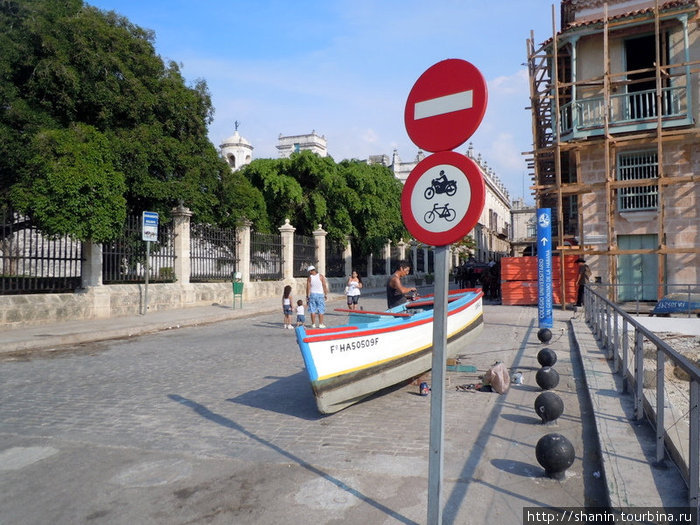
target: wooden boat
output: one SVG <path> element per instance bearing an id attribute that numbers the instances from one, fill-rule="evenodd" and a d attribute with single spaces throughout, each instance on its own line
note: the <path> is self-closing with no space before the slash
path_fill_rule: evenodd
<path id="1" fill-rule="evenodd" d="M 422 297 L 383 312 L 339 310 L 349 312 L 348 325 L 318 329 L 296 327 L 296 335 L 319 411 L 325 414 L 334 413 L 384 388 L 415 377 L 431 369 L 433 340 L 433 297 Z M 465 351 L 466 347 L 481 331 L 483 324 L 482 291 L 469 289 L 453 291 L 448 294 L 447 317 L 447 357 L 453 357 Z"/>

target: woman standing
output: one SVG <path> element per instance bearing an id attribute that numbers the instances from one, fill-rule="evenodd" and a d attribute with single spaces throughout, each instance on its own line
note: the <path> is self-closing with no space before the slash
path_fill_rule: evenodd
<path id="1" fill-rule="evenodd" d="M 347 282 L 346 291 L 347 305 L 350 310 L 356 310 L 359 299 L 360 294 L 361 294 L 360 290 L 363 285 L 360 277 L 357 271 L 353 270 Z"/>

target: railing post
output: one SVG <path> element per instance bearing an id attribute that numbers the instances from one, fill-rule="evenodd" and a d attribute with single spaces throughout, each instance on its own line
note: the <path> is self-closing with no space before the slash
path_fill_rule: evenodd
<path id="1" fill-rule="evenodd" d="M 700 408 L 700 383 L 691 378 L 690 385 L 689 414 L 689 504 L 700 512 Z"/>
<path id="2" fill-rule="evenodd" d="M 313 231 L 314 240 L 315 244 L 317 265 L 318 272 L 325 275 L 326 271 L 326 238 L 327 232 L 322 229 L 322 225 L 319 223 L 317 230 Z"/>
<path id="3" fill-rule="evenodd" d="M 238 243 L 239 272 L 241 273 L 242 280 L 245 284 L 250 282 L 250 269 L 251 247 L 251 229 L 252 223 L 250 220 L 243 218 L 240 222 L 240 226 L 236 228 L 237 243 Z"/>
<path id="4" fill-rule="evenodd" d="M 606 303 L 605 308 L 605 337 L 604 341 L 607 357 L 607 359 L 612 359 L 613 356 L 611 351 L 612 347 L 611 336 L 612 332 L 611 319 L 611 307 L 609 303 Z"/>
<path id="5" fill-rule="evenodd" d="M 639 328 L 635 327 L 634 373 L 635 384 L 634 401 L 634 412 L 636 420 L 641 420 L 643 417 L 643 387 L 644 379 L 643 356 L 643 336 Z"/>
<path id="6" fill-rule="evenodd" d="M 181 285 L 186 285 L 190 283 L 191 267 L 190 240 L 190 225 L 192 213 L 190 210 L 181 204 L 171 210 L 173 221 L 173 228 L 174 240 L 173 245 L 175 258 L 174 259 L 173 270 L 178 283 Z"/>
<path id="7" fill-rule="evenodd" d="M 284 281 L 289 281 L 294 279 L 294 235 L 296 228 L 291 225 L 289 219 L 285 219 L 285 224 L 278 228 L 280 232 L 282 244 L 282 256 L 283 260 L 282 267 L 282 277 Z"/>
<path id="8" fill-rule="evenodd" d="M 371 252 L 367 257 L 367 273 L 368 277 L 374 276 L 373 275 L 373 255 Z"/>
<path id="9" fill-rule="evenodd" d="M 664 421 L 665 398 L 664 393 L 664 377 L 665 355 L 661 348 L 657 348 L 656 357 L 656 459 L 657 463 L 663 462 L 665 454 L 664 445 L 664 436 L 665 432 Z"/>
<path id="10" fill-rule="evenodd" d="M 623 341 L 622 362 L 622 373 L 623 393 L 627 393 L 629 390 L 629 374 L 628 370 L 629 354 L 629 332 L 627 319 L 623 318 L 622 341 Z"/>
<path id="11" fill-rule="evenodd" d="M 615 372 L 618 372 L 620 363 L 619 354 L 619 317 L 616 311 L 614 311 L 614 320 L 613 343 L 613 368 Z"/>

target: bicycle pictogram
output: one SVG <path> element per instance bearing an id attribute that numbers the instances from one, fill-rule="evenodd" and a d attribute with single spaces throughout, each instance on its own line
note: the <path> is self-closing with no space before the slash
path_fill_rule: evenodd
<path id="1" fill-rule="evenodd" d="M 456 213 L 454 209 L 449 208 L 447 204 L 443 206 L 439 206 L 436 202 L 431 210 L 425 213 L 424 217 L 424 221 L 428 224 L 432 223 L 436 217 L 444 218 L 449 222 L 453 221 L 456 217 Z"/>
<path id="2" fill-rule="evenodd" d="M 439 177 L 431 180 L 431 186 L 425 189 L 424 197 L 429 200 L 437 193 L 438 194 L 446 193 L 448 196 L 452 196 L 456 193 L 457 187 L 456 181 L 447 179 L 444 170 L 440 170 Z"/>

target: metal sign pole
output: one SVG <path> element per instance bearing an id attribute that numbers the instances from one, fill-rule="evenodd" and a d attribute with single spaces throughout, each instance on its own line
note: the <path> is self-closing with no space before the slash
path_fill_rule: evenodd
<path id="1" fill-rule="evenodd" d="M 448 276 L 449 272 L 448 263 L 448 246 L 439 246 L 435 248 L 434 257 L 435 270 L 434 301 L 433 346 L 431 382 L 430 432 L 429 457 L 428 494 L 428 524 L 437 525 L 442 524 L 442 497 L 444 426 L 443 420 L 444 410 L 444 398 L 446 359 Z"/>
<path id="2" fill-rule="evenodd" d="M 146 249 L 145 272 L 145 277 L 144 300 L 143 311 L 142 315 L 146 314 L 148 307 L 148 290 L 150 267 L 149 269 L 150 250 L 150 246 L 151 242 L 146 240 Z"/>

